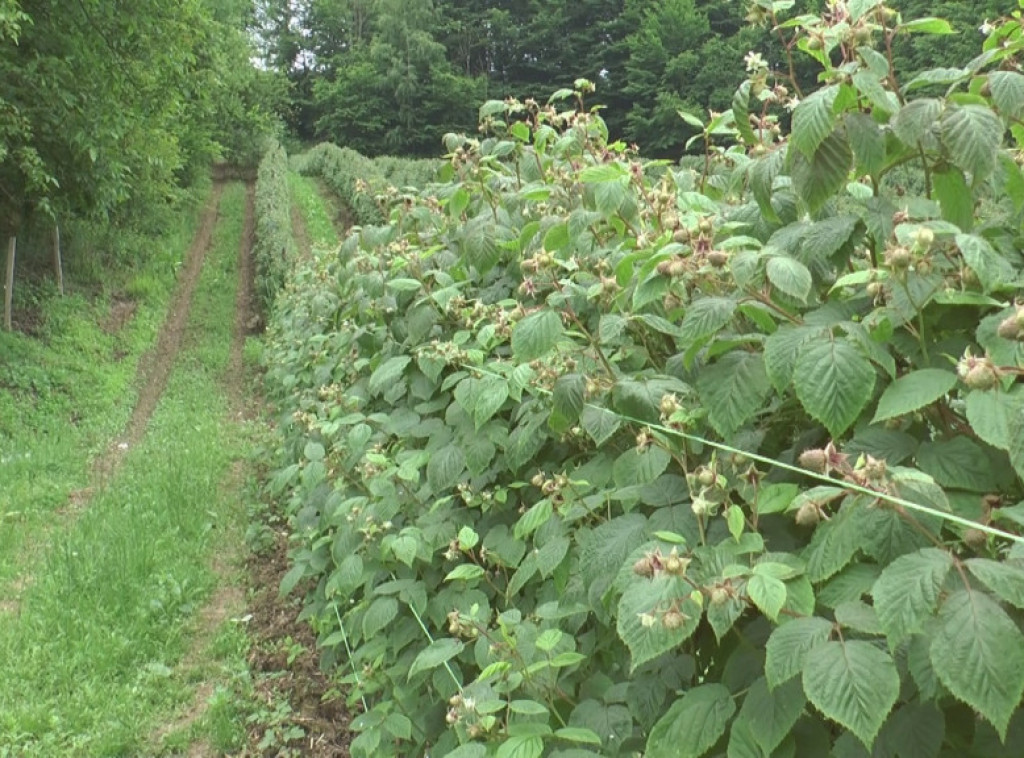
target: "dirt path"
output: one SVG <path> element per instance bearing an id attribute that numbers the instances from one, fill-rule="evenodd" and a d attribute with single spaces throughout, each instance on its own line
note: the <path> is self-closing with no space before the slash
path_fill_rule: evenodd
<path id="1" fill-rule="evenodd" d="M 224 385 L 230 400 L 232 417 L 239 423 L 254 419 L 259 411 L 253 401 L 253 394 L 248 392 L 250 380 L 246 373 L 244 362 L 244 347 L 255 312 L 253 247 L 255 228 L 254 183 L 250 181 L 246 185 L 245 214 L 237 261 L 237 282 L 232 342 Z M 178 667 L 184 673 L 200 668 L 218 631 L 230 618 L 244 616 L 246 604 L 242 575 L 244 571 L 244 535 L 228 534 L 213 558 L 213 569 L 219 579 L 216 589 L 200 611 L 190 647 Z M 186 730 L 198 721 L 208 710 L 217 682 L 207 679 L 198 682 L 191 704 L 169 722 L 157 729 L 150 739 L 151 744 L 159 746 L 167 735 Z M 245 460 L 239 460 L 232 465 L 230 473 L 220 485 L 224 491 L 242 492 L 250 472 Z M 211 758 L 217 754 L 204 739 L 190 745 L 187 754 L 188 758 Z"/>
<path id="2" fill-rule="evenodd" d="M 166 318 L 159 332 L 155 346 L 142 357 L 138 371 L 139 394 L 131 418 L 122 435 L 94 463 L 94 477 L 101 484 L 109 480 L 119 467 L 126 451 L 141 440 L 161 396 L 166 388 L 170 373 L 181 347 L 193 297 L 218 218 L 220 202 L 226 182 L 218 179 L 214 183 L 211 194 L 202 212 L 199 228 L 187 252 L 175 291 L 169 304 Z"/>
<path id="3" fill-rule="evenodd" d="M 305 220 L 301 211 L 297 205 L 293 203 L 290 209 L 292 232 L 293 238 L 295 242 L 299 257 L 304 259 L 309 257 L 311 253 L 311 240 Z"/>

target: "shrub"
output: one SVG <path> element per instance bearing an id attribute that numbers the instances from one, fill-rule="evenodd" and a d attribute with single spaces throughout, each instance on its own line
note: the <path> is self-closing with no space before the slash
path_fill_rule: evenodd
<path id="1" fill-rule="evenodd" d="M 370 159 L 353 150 L 328 143 L 321 143 L 296 161 L 296 168 L 300 173 L 319 176 L 350 210 L 357 224 L 363 225 L 380 223 L 385 219 L 381 209 L 380 200 L 389 193 L 393 196 L 396 188 L 400 189 L 423 186 L 434 178 L 440 163 L 432 160 L 385 157 Z"/>
<path id="2" fill-rule="evenodd" d="M 289 184 L 287 180 L 288 158 L 281 145 L 275 144 L 269 148 L 260 162 L 255 193 L 256 226 L 253 253 L 256 267 L 255 278 L 255 288 L 261 309 L 265 314 L 270 312 L 275 298 L 283 283 L 294 249 L 291 228 Z"/>
<path id="3" fill-rule="evenodd" d="M 281 466 L 269 484 L 289 505 L 297 543 L 284 592 L 308 580 L 307 615 L 320 637 L 325 662 L 366 709 L 354 722 L 353 755 L 541 756 L 1020 755 L 1024 749 L 1024 680 L 1022 498 L 1024 415 L 1016 379 L 1023 370 L 1024 309 L 1012 303 L 1024 265 L 1016 244 L 1024 215 L 1024 175 L 1003 134 L 1024 109 L 1024 76 L 1011 69 L 1024 45 L 1017 19 L 997 26 L 982 56 L 966 69 L 924 72 L 914 81 L 944 86 L 942 96 L 917 96 L 913 81 L 899 88 L 885 56 L 865 47 L 868 39 L 946 30 L 940 20 L 907 21 L 878 3 L 863 2 L 825 19 L 803 15 L 780 32 L 822 65 L 824 87 L 797 100 L 753 55 L 730 112 L 697 123 L 707 142 L 706 161 L 697 169 L 651 164 L 608 138 L 602 119 L 582 106 L 588 81 L 549 103 L 490 102 L 481 109 L 485 138 L 448 137 L 447 181 L 389 209 L 386 223 L 356 230 L 333 255 L 301 266 L 280 300 L 267 351 L 269 391 L 283 412 Z M 924 194 L 891 200 L 880 190 L 889 171 L 913 161 L 922 170 Z M 793 110 L 791 134 L 775 127 L 787 107 Z"/>

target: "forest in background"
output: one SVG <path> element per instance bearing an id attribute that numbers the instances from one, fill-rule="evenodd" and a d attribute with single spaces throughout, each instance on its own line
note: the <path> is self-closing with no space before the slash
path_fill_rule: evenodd
<path id="1" fill-rule="evenodd" d="M 762 53 L 772 67 L 783 66 L 784 54 L 777 36 L 765 25 L 754 25 L 749 4 L 714 0 L 257 0 L 255 27 L 265 67 L 286 76 L 292 86 L 286 123 L 301 141 L 326 140 L 372 155 L 391 154 L 437 155 L 444 132 L 476 130 L 478 105 L 489 99 L 543 97 L 583 76 L 598 85 L 594 101 L 607 107 L 603 113 L 613 137 L 640 145 L 645 154 L 677 158 L 693 133 L 679 117 L 678 111 L 725 110 L 744 75 L 742 60 L 749 50 Z M 950 21 L 957 33 L 954 37 L 905 37 L 895 51 L 898 70 L 918 71 L 941 59 L 946 66 L 963 65 L 975 55 L 981 40 L 979 20 L 1007 15 L 1017 4 L 1011 0 L 938 0 L 900 0 L 892 4 L 907 18 L 938 16 Z M 797 76 L 812 89 L 817 71 L 805 55 Z M 827 5 L 820 0 L 797 0 L 795 9 L 818 13 Z"/>

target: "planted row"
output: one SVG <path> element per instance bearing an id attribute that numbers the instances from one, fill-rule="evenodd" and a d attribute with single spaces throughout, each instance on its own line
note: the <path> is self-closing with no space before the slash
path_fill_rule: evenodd
<path id="1" fill-rule="evenodd" d="M 284 148 L 275 143 L 265 154 L 259 166 L 255 195 L 256 226 L 253 253 L 256 268 L 255 275 L 255 290 L 263 313 L 269 313 L 279 290 L 283 286 L 294 249 L 291 226 L 290 205 L 290 195 L 288 181 L 288 158 Z"/>
<path id="2" fill-rule="evenodd" d="M 354 150 L 323 142 L 307 153 L 294 159 L 299 173 L 320 177 L 352 213 L 355 223 L 360 225 L 381 223 L 384 219 L 381 202 L 385 200 L 385 196 L 390 190 L 393 201 L 396 190 L 420 186 L 434 178 L 439 166 L 438 161 L 389 157 L 368 158 Z"/>
<path id="3" fill-rule="evenodd" d="M 901 87 L 885 58 L 861 43 L 946 29 L 941 20 L 907 21 L 878 2 L 860 2 L 826 19 L 803 15 L 792 22 L 793 43 L 823 67 L 824 93 L 800 96 L 755 59 L 730 111 L 699 123 L 708 153 L 697 169 L 646 161 L 609 137 L 602 119 L 585 105 L 590 82 L 556 93 L 549 103 L 494 101 L 481 108 L 484 138 L 448 137 L 445 180 L 388 207 L 387 222 L 353 231 L 336 258 L 327 255 L 296 270 L 279 303 L 267 350 L 270 393 L 283 412 L 281 463 L 270 486 L 289 505 L 297 544 L 285 591 L 308 579 L 307 611 L 337 676 L 368 709 L 355 722 L 354 755 L 525 756 L 871 755 L 1020 755 L 1024 682 L 1024 552 L 1020 540 L 1024 423 L 1019 390 L 1024 312 L 1009 299 L 1022 278 L 1015 241 L 1024 219 L 1024 176 L 1002 134 L 1024 110 L 1024 77 L 1008 70 L 1024 45 L 1018 20 L 997 26 L 984 54 L 962 72 L 939 69 Z M 911 165 L 922 175 L 921 196 L 888 191 L 890 171 Z M 785 111 L 794 111 L 791 136 L 778 127 Z"/>

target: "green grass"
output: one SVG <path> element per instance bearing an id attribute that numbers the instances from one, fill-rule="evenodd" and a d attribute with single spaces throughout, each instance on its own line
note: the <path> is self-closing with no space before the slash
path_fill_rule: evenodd
<path id="1" fill-rule="evenodd" d="M 118 474 L 68 527 L 56 528 L 24 592 L 18 615 L 0 614 L 0 756 L 122 756 L 152 754 L 152 731 L 193 701 L 196 676 L 233 668 L 244 662 L 244 631 L 229 620 L 215 635 L 208 651 L 201 651 L 199 668 L 186 672 L 177 668 L 193 642 L 198 612 L 220 579 L 211 566 L 211 555 L 241 541 L 245 517 L 239 493 L 225 486 L 233 462 L 247 455 L 251 433 L 242 425 L 233 423 L 224 385 L 232 334 L 236 263 L 244 202 L 244 188 L 234 184 L 225 191 L 213 246 L 197 289 L 185 345 L 143 441 L 128 453 Z M 109 394 L 120 387 L 122 404 L 127 384 L 112 367 L 94 393 L 95 414 L 104 409 L 115 418 L 94 422 L 89 440 L 94 444 L 128 416 Z M 45 458 L 60 487 L 85 479 L 78 458 L 89 445 L 74 435 Z M 216 695 L 203 720 L 208 738 L 226 751 L 245 735 L 231 725 L 232 698 L 218 704 Z M 46 405 L 30 418 L 55 431 L 61 422 L 43 423 L 64 406 Z M 153 314 L 133 329 L 140 348 L 152 335 Z M 72 342 L 58 348 L 27 346 L 26 351 L 48 349 L 67 366 Z M 80 325 L 82 340 L 105 347 L 101 336 Z M 40 458 L 33 456 L 31 465 L 39 472 Z M 15 532 L 22 525 L 14 521 L 6 526 Z"/>
<path id="2" fill-rule="evenodd" d="M 15 302 L 38 309 L 40 316 L 39 335 L 32 337 L 17 333 L 0 332 L 0 483 L 0 587 L 20 573 L 24 547 L 33 542 L 52 519 L 55 510 L 67 504 L 69 493 L 87 486 L 90 460 L 126 425 L 136 390 L 134 383 L 138 360 L 159 329 L 174 283 L 174 260 L 180 261 L 193 236 L 198 220 L 198 208 L 185 209 L 164 237 L 149 240 L 131 267 L 108 270 L 102 288 L 106 294 L 88 298 L 82 292 L 96 289 L 97 281 L 86 265 L 68 265 L 68 297 L 58 298 L 51 283 L 26 277 L 15 282 Z M 117 333 L 105 329 L 113 295 L 131 293 L 131 283 L 145 280 L 145 296 L 138 300 L 136 315 Z"/>
<path id="3" fill-rule="evenodd" d="M 339 240 L 329 214 L 328 207 L 316 188 L 316 184 L 311 178 L 303 176 L 294 172 L 290 172 L 288 178 L 293 202 L 299 209 L 305 221 L 312 246 L 330 248 L 339 245 Z"/>

